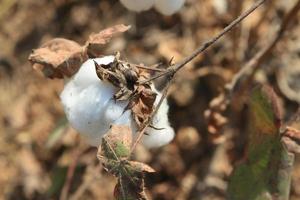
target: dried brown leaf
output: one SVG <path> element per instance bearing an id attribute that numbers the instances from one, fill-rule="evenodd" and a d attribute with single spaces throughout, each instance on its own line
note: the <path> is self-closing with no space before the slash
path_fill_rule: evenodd
<path id="1" fill-rule="evenodd" d="M 101 46 L 109 42 L 114 34 L 123 32 L 127 31 L 131 27 L 123 25 L 117 25 L 106 29 L 102 31 L 97 34 L 91 34 L 85 45 L 81 46 L 77 43 L 73 41 L 61 38 L 56 38 L 47 42 L 37 49 L 33 50 L 28 59 L 32 64 L 34 69 L 42 71 L 46 77 L 51 78 L 62 78 L 65 76 L 70 77 L 76 73 L 83 62 L 85 62 L 89 57 L 98 57 L 102 54 L 99 50 Z"/>
<path id="2" fill-rule="evenodd" d="M 104 44 L 108 43 L 114 34 L 121 33 L 127 31 L 130 27 L 131 26 L 126 26 L 122 24 L 121 24 L 105 29 L 98 33 L 91 34 L 88 39 L 85 46 L 88 54 L 91 57 L 99 57 L 101 54 L 101 48 Z"/>
<path id="3" fill-rule="evenodd" d="M 145 192 L 144 179 L 142 174 L 141 173 L 139 177 L 135 176 L 134 179 L 130 178 L 126 176 L 122 177 L 120 177 L 114 191 L 114 196 L 116 200 L 146 200 L 148 199 Z"/>
<path id="4" fill-rule="evenodd" d="M 145 84 L 143 85 L 139 85 L 136 91 L 137 93 L 135 97 L 130 102 L 128 106 L 131 110 L 133 115 L 133 117 L 138 126 L 140 126 L 146 122 L 152 113 L 154 109 L 154 104 L 156 97 L 157 94 L 153 91 L 149 85 Z"/>
<path id="5" fill-rule="evenodd" d="M 73 41 L 61 38 L 56 38 L 41 46 L 41 48 L 35 50 L 31 53 L 29 57 L 29 61 L 33 64 L 33 68 L 37 70 L 41 70 L 47 78 L 62 78 L 65 76 L 70 77 L 77 72 L 79 68 L 84 61 L 88 59 L 81 46 L 77 43 Z"/>

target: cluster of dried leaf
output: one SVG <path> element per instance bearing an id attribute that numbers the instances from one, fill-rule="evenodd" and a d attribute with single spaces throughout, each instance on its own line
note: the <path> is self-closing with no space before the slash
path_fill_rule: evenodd
<path id="1" fill-rule="evenodd" d="M 123 25 L 117 25 L 106 29 L 96 34 L 91 34 L 89 38 L 83 46 L 80 45 L 74 41 L 62 38 L 57 38 L 49 41 L 44 44 L 38 49 L 33 50 L 29 57 L 29 61 L 33 64 L 33 68 L 42 71 L 46 77 L 53 78 L 59 78 L 70 77 L 76 73 L 83 62 L 90 58 L 100 57 L 102 55 L 101 50 L 101 46 L 107 43 L 111 39 L 114 34 L 127 31 L 131 27 Z"/>

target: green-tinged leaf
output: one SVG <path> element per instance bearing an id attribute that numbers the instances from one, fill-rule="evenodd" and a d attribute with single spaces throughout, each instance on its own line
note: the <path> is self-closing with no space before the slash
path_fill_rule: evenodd
<path id="1" fill-rule="evenodd" d="M 280 111 L 276 95 L 271 87 L 265 86 L 255 87 L 250 95 L 249 102 L 249 112 L 248 133 L 249 137 L 248 146 L 245 159 L 240 165 L 235 168 L 231 176 L 228 191 L 228 199 L 233 200 L 270 200 L 276 198 L 282 200 L 287 200 L 289 196 L 291 169 L 293 161 L 293 155 L 288 152 L 283 146 L 281 142 L 281 138 L 279 130 L 280 126 Z"/>
<path id="2" fill-rule="evenodd" d="M 114 160 L 120 160 L 125 159 L 129 156 L 130 152 L 131 145 L 132 139 L 132 134 L 130 129 L 128 126 L 114 125 L 113 125 L 105 136 L 103 137 L 101 146 L 101 150 L 99 153 L 99 157 L 101 161 L 101 157 L 104 158 Z"/>
<path id="3" fill-rule="evenodd" d="M 114 197 L 118 200 L 146 200 L 147 198 L 145 193 L 144 180 L 144 173 L 151 173 L 155 171 L 149 166 L 143 163 L 128 160 L 130 155 L 132 140 L 132 134 L 130 128 L 126 126 L 117 125 L 113 125 L 106 135 L 103 138 L 101 146 L 99 149 L 98 157 L 107 171 L 112 174 L 118 178 L 118 182 L 115 188 Z"/>

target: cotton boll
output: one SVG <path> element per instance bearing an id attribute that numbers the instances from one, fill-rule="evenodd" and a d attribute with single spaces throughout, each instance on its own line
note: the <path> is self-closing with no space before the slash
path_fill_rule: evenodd
<path id="1" fill-rule="evenodd" d="M 138 12 L 144 11 L 149 9 L 153 6 L 154 2 L 154 0 L 120 0 L 121 2 L 127 9 Z"/>
<path id="2" fill-rule="evenodd" d="M 155 0 L 154 7 L 155 5 L 156 10 L 165 15 L 171 15 L 178 11 L 184 5 L 185 1 L 186 0 Z"/>
<path id="3" fill-rule="evenodd" d="M 102 136 L 108 131 L 111 125 L 126 125 L 130 127 L 133 133 L 137 131 L 137 126 L 132 117 L 132 114 L 130 110 L 124 111 L 129 102 L 127 101 L 114 101 L 113 96 L 118 89 L 111 84 L 100 80 L 97 76 L 94 61 L 95 61 L 99 64 L 108 64 L 114 61 L 115 57 L 113 56 L 108 56 L 101 58 L 87 60 L 81 67 L 77 73 L 67 82 L 60 97 L 67 117 L 72 127 L 76 129 L 81 134 L 86 137 L 91 145 L 96 146 L 100 145 Z M 145 131 L 150 135 L 142 137 L 144 145 L 150 148 L 159 147 L 168 143 L 174 138 L 174 130 L 170 127 L 168 119 L 168 105 L 165 99 L 153 119 L 153 127 L 162 128 L 162 130 L 156 130 L 150 127 Z M 158 94 L 154 105 L 157 105 L 162 95 L 161 95 L 152 84 L 152 89 Z"/>
<path id="4" fill-rule="evenodd" d="M 100 83 L 96 84 L 93 84 L 82 90 L 78 89 L 71 94 L 69 93 L 70 87 L 66 87 L 61 95 L 61 99 L 63 103 L 67 117 L 72 127 L 76 129 L 78 132 L 95 142 L 100 142 L 102 135 L 108 130 L 109 126 L 105 120 L 104 122 L 104 115 L 103 111 L 107 105 L 112 96 L 113 92 L 108 90 L 103 90 L 103 87 L 99 87 Z M 73 83 L 69 82 L 67 86 Z M 93 143 L 92 145 L 97 145 L 97 143 Z M 69 99 L 73 99 L 73 101 L 69 101 Z"/>
<path id="5" fill-rule="evenodd" d="M 112 100 L 116 90 L 116 88 L 110 84 L 102 81 L 97 77 L 93 59 L 90 59 L 82 65 L 80 69 L 70 81 L 66 84 L 60 97 L 67 117 L 72 127 L 87 138 L 90 144 L 97 147 L 101 142 L 101 138 L 109 129 L 110 125 L 126 114 L 129 119 L 128 114 L 123 113 L 126 104 L 121 102 L 116 102 Z M 114 60 L 113 56 L 102 57 L 94 60 L 99 64 L 108 64 Z M 131 121 L 124 118 L 123 121 L 118 122 L 124 125 L 131 125 Z"/>

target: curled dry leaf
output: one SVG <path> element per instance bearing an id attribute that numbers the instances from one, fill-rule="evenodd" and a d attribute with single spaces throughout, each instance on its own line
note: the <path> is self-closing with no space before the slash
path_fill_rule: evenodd
<path id="1" fill-rule="evenodd" d="M 41 46 L 41 48 L 35 50 L 31 53 L 29 57 L 29 61 L 33 64 L 33 68 L 37 70 L 41 70 L 46 77 L 53 78 L 63 78 L 64 75 L 68 77 L 72 76 L 78 70 L 81 65 L 87 58 L 81 46 L 77 43 L 73 41 L 61 38 L 56 38 Z"/>
<path id="2" fill-rule="evenodd" d="M 98 33 L 91 34 L 85 45 L 87 52 L 90 58 L 99 57 L 100 54 L 101 56 L 101 46 L 109 42 L 113 35 L 117 33 L 121 33 L 127 31 L 130 27 L 131 26 L 126 26 L 122 24 L 118 25 L 116 25 L 112 27 L 105 29 Z"/>
<path id="3" fill-rule="evenodd" d="M 133 117 L 138 126 L 139 127 L 147 121 L 151 115 L 154 109 L 154 103 L 156 99 L 156 93 L 151 89 L 150 85 L 145 84 L 137 87 L 136 91 L 136 95 L 134 97 L 130 102 L 128 106 L 132 111 Z"/>
<path id="4" fill-rule="evenodd" d="M 80 67 L 88 58 L 93 57 L 98 57 L 102 54 L 99 50 L 104 44 L 108 43 L 114 34 L 127 31 L 131 27 L 123 25 L 117 25 L 106 29 L 97 34 L 92 34 L 89 38 L 85 45 L 82 46 L 77 43 L 73 41 L 61 38 L 56 38 L 47 42 L 37 49 L 33 50 L 28 59 L 32 64 L 34 69 L 42 71 L 46 77 L 51 78 L 57 78 L 70 77 L 76 73 Z"/>

